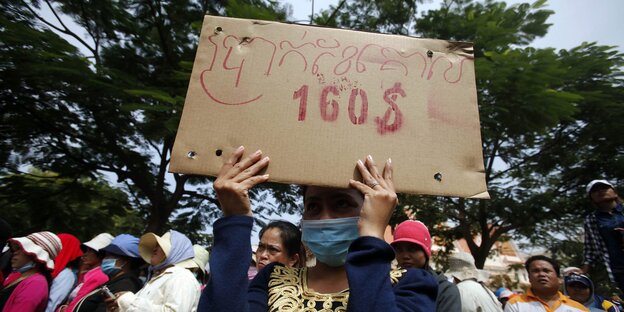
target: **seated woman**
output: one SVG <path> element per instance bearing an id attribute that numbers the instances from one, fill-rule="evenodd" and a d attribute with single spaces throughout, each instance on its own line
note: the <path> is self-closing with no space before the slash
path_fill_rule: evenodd
<path id="1" fill-rule="evenodd" d="M 437 283 L 432 275 L 421 269 L 408 269 L 391 271 L 390 264 L 394 257 L 393 248 L 382 239 L 385 229 L 397 201 L 392 178 L 392 166 L 390 160 L 386 162 L 383 173 L 379 173 L 371 156 L 364 162 L 358 160 L 357 167 L 367 185 L 351 179 L 349 189 L 343 189 L 308 186 L 304 193 L 304 211 L 302 225 L 303 241 L 317 258 L 316 266 L 309 268 L 288 268 L 276 263 L 268 264 L 248 286 L 246 274 L 250 258 L 250 237 L 253 221 L 248 192 L 254 186 L 268 180 L 268 175 L 259 173 L 268 166 L 269 160 L 258 151 L 242 159 L 244 148 L 240 147 L 230 157 L 220 170 L 214 186 L 225 217 L 215 221 L 213 255 L 210 260 L 211 280 L 202 295 L 198 311 L 430 311 L 434 311 L 437 291 Z"/>
<path id="2" fill-rule="evenodd" d="M 293 224 L 287 221 L 273 221 L 260 230 L 259 236 L 260 240 L 256 252 L 255 250 L 256 260 L 256 266 L 258 273 L 267 265 L 274 262 L 278 262 L 288 267 L 302 267 L 305 263 L 304 251 L 301 242 L 301 231 Z"/>
<path id="3" fill-rule="evenodd" d="M 3 284 L 0 293 L 0 311 L 7 312 L 43 312 L 47 305 L 49 285 L 51 281 L 51 272 L 54 268 L 54 259 L 58 254 L 61 249 L 61 240 L 54 234 L 50 232 L 37 232 L 24 237 L 13 238 L 8 240 L 12 253 L 11 262 L 13 272 L 7 276 Z"/>
<path id="4" fill-rule="evenodd" d="M 172 230 L 161 236 L 152 233 L 148 233 L 142 236 L 139 243 L 139 253 L 144 260 L 151 264 L 149 268 L 151 277 L 142 289 L 135 293 L 129 292 L 123 292 L 115 293 L 117 299 L 109 304 L 109 309 L 113 310 L 138 312 L 143 311 L 147 312 L 154 311 L 195 311 L 199 300 L 200 292 L 200 286 L 198 282 L 190 271 L 175 264 L 194 258 L 194 253 L 191 241 L 182 233 Z"/>
<path id="5" fill-rule="evenodd" d="M 126 291 L 135 292 L 141 289 L 142 284 L 138 277 L 138 267 L 144 263 L 140 257 L 138 247 L 139 239 L 129 234 L 122 234 L 115 237 L 111 243 L 102 249 L 105 254 L 101 267 L 102 271 L 109 277 L 109 281 L 103 285 L 107 287 L 110 291 L 114 293 Z M 105 297 L 102 292 L 102 287 L 98 287 L 82 298 L 74 307 L 73 312 L 93 312 L 91 311 L 105 312 L 106 308 Z"/>

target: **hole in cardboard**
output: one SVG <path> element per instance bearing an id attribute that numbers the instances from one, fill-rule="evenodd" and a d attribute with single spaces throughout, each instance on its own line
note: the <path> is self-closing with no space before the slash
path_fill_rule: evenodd
<path id="1" fill-rule="evenodd" d="M 194 159 L 197 154 L 195 151 L 189 151 L 187 154 L 187 158 L 192 159 Z"/>
<path id="2" fill-rule="evenodd" d="M 220 157 L 222 155 L 222 151 L 221 149 L 217 149 L 215 152 L 216 156 Z"/>
<path id="3" fill-rule="evenodd" d="M 439 171 L 438 173 L 434 174 L 434 179 L 440 182 L 442 181 L 442 175 Z"/>

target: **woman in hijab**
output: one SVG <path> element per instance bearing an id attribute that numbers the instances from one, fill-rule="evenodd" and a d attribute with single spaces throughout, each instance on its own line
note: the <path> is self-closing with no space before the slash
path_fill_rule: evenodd
<path id="1" fill-rule="evenodd" d="M 108 281 L 109 279 L 107 275 L 103 273 L 100 266 L 104 257 L 104 253 L 102 249 L 110 244 L 114 237 L 108 233 L 102 233 L 97 235 L 89 241 L 82 244 L 81 247 L 84 252 L 81 258 L 82 264 L 88 271 L 82 276 L 82 281 L 79 277 L 78 285 L 72 290 L 68 299 L 69 303 L 68 305 L 63 305 L 59 308 L 60 312 L 67 312 L 72 311 L 75 306 L 81 299 L 92 291 Z"/>
<path id="2" fill-rule="evenodd" d="M 190 271 L 175 265 L 181 262 L 194 258 L 194 253 L 192 243 L 186 236 L 172 229 L 161 237 L 153 233 L 148 233 L 142 236 L 139 243 L 139 252 L 142 258 L 150 264 L 149 270 L 151 277 L 144 287 L 136 293 L 128 292 L 116 293 L 117 298 L 111 305 L 113 309 L 117 308 L 121 311 L 130 311 L 134 312 L 143 311 L 168 311 L 187 312 L 196 311 L 200 293 L 200 285 Z"/>
<path id="3" fill-rule="evenodd" d="M 109 281 L 103 285 L 107 287 L 112 293 L 124 292 L 125 291 L 136 292 L 140 290 L 142 286 L 141 282 L 138 278 L 138 268 L 143 262 L 139 254 L 139 239 L 129 234 L 121 234 L 114 238 L 111 244 L 101 250 L 106 253 L 101 266 L 102 271 L 109 277 Z M 73 310 L 75 312 L 91 312 L 93 311 L 102 312 L 106 311 L 105 295 L 100 286 L 84 297 L 78 302 Z"/>
<path id="4" fill-rule="evenodd" d="M 62 248 L 61 250 L 54 260 L 55 264 L 55 268 L 51 275 L 53 280 L 50 290 L 46 312 L 53 312 L 68 296 L 70 292 L 77 284 L 78 269 L 80 258 L 83 254 L 83 253 L 80 247 L 80 241 L 74 236 L 70 234 L 62 233 L 57 235 L 62 243 Z"/>
<path id="5" fill-rule="evenodd" d="M 392 270 L 390 265 L 394 258 L 394 250 L 382 238 L 397 201 L 392 179 L 392 165 L 388 159 L 382 172 L 378 171 L 372 157 L 357 162 L 357 168 L 365 183 L 353 180 L 349 182 L 351 188 L 347 189 L 307 186 L 304 191 L 304 209 L 302 225 L 302 240 L 316 258 L 316 266 L 309 268 L 289 268 L 277 263 L 268 264 L 249 285 L 246 276 L 250 255 L 250 237 L 253 221 L 248 189 L 269 179 L 267 174 L 261 174 L 269 164 L 269 159 L 259 151 L 243 158 L 244 149 L 240 146 L 222 167 L 213 185 L 225 216 L 215 222 L 213 255 L 210 260 L 211 278 L 202 295 L 199 311 L 359 311 L 435 311 L 437 284 L 432 275 L 421 269 Z"/>
<path id="6" fill-rule="evenodd" d="M 3 312 L 42 312 L 46 309 L 49 285 L 51 278 L 50 273 L 54 268 L 54 259 L 61 249 L 61 240 L 54 234 L 50 232 L 37 232 L 24 237 L 13 238 L 8 240 L 12 253 L 11 264 L 13 272 L 7 276 L 3 284 L 3 288 L 0 292 L 0 310 Z"/>

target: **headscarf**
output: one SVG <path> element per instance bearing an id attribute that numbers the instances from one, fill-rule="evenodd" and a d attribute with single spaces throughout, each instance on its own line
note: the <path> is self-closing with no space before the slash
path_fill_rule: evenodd
<path id="1" fill-rule="evenodd" d="M 143 235 L 140 240 L 139 249 L 141 256 L 147 263 L 150 263 L 151 255 L 154 248 L 158 245 L 162 248 L 166 258 L 160 263 L 156 265 L 150 265 L 149 270 L 151 271 L 158 270 L 194 257 L 193 245 L 189 238 L 183 234 L 174 230 L 170 230 L 161 237 L 153 233 L 148 233 Z"/>
<path id="2" fill-rule="evenodd" d="M 66 267 L 68 263 L 83 255 L 83 253 L 80 247 L 80 241 L 75 236 L 66 233 L 62 233 L 57 235 L 61 241 L 62 245 L 62 248 L 58 255 L 54 259 L 55 264 L 54 269 L 51 275 L 54 278 Z"/>

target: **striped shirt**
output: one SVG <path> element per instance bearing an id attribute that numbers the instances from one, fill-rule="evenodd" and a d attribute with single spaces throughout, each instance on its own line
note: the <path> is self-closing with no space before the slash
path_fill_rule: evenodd
<path id="1" fill-rule="evenodd" d="M 590 311 L 581 304 L 573 300 L 559 292 L 559 298 L 552 308 L 544 301 L 533 294 L 531 289 L 529 289 L 526 294 L 514 296 L 509 300 L 504 310 L 506 312 L 573 312 Z"/>
<path id="2" fill-rule="evenodd" d="M 615 283 L 615 280 L 610 263 L 610 258 L 607 246 L 599 232 L 597 219 L 594 211 L 585 218 L 584 225 L 584 263 L 593 266 L 597 263 L 602 262 L 605 266 L 611 281 Z"/>

